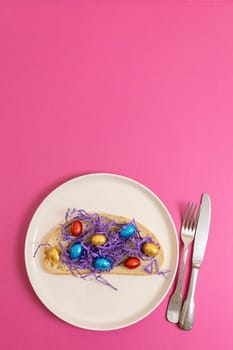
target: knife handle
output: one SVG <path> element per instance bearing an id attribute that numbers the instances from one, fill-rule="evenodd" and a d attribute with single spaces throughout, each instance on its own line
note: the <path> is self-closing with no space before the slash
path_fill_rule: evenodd
<path id="1" fill-rule="evenodd" d="M 179 327 L 185 330 L 189 330 L 192 329 L 193 324 L 194 320 L 195 307 L 194 298 L 196 284 L 199 270 L 199 268 L 193 265 L 190 283 L 187 296 L 184 302 L 181 312 L 179 322 Z"/>

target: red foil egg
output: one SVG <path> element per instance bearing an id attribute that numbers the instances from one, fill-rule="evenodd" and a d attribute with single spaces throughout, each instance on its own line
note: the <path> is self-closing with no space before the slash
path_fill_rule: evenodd
<path id="1" fill-rule="evenodd" d="M 79 236 L 82 232 L 82 223 L 79 221 L 77 220 L 73 222 L 71 226 L 71 231 L 72 235 L 77 236 Z"/>
<path id="2" fill-rule="evenodd" d="M 125 266 L 126 267 L 130 269 L 134 269 L 138 267 L 140 264 L 140 260 L 136 257 L 131 257 L 127 259 L 124 264 Z"/>

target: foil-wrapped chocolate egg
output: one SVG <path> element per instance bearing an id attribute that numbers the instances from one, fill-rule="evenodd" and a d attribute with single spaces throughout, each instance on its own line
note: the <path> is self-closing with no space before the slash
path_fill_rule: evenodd
<path id="1" fill-rule="evenodd" d="M 91 239 L 91 243 L 95 246 L 100 246 L 104 245 L 107 241 L 107 237 L 103 234 L 96 234 L 92 236 Z"/>
<path id="2" fill-rule="evenodd" d="M 81 235 L 82 231 L 82 224 L 79 220 L 75 220 L 75 222 L 74 220 L 71 226 L 71 231 L 72 235 L 77 236 Z"/>
<path id="3" fill-rule="evenodd" d="M 123 227 L 120 231 L 119 233 L 120 237 L 125 238 L 123 239 L 127 239 L 134 235 L 136 231 L 136 227 L 132 224 L 128 224 L 124 226 Z"/>
<path id="4" fill-rule="evenodd" d="M 129 269 L 133 269 L 137 268 L 140 264 L 140 259 L 136 257 L 130 257 L 124 262 L 124 266 L 128 268 Z"/>
<path id="5" fill-rule="evenodd" d="M 77 259 L 81 257 L 79 256 L 81 256 L 83 252 L 83 248 L 81 244 L 80 243 L 76 243 L 71 247 L 70 252 L 70 258 L 73 259 Z"/>
<path id="6" fill-rule="evenodd" d="M 111 268 L 111 261 L 107 258 L 101 257 L 97 257 L 94 261 L 94 267 L 99 271 L 109 271 Z"/>
<path id="7" fill-rule="evenodd" d="M 49 249 L 48 255 L 49 259 L 51 262 L 56 264 L 57 263 L 60 261 L 60 254 L 59 250 L 55 247 L 53 247 Z"/>
<path id="8" fill-rule="evenodd" d="M 145 255 L 153 257 L 154 256 L 158 255 L 159 251 L 159 246 L 153 243 L 145 243 L 143 246 L 143 252 Z"/>

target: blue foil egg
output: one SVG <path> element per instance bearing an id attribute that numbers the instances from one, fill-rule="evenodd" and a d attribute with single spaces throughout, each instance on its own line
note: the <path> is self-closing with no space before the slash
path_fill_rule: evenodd
<path id="1" fill-rule="evenodd" d="M 126 225 L 121 229 L 119 233 L 120 237 L 125 238 L 123 239 L 127 239 L 134 235 L 136 231 L 136 227 L 132 224 L 128 224 Z"/>
<path id="2" fill-rule="evenodd" d="M 102 271 L 109 271 L 111 268 L 111 262 L 108 258 L 98 257 L 94 260 L 94 266 L 97 270 Z"/>
<path id="3" fill-rule="evenodd" d="M 76 243 L 71 247 L 70 252 L 70 258 L 73 259 L 77 259 L 81 256 L 83 252 L 83 248 L 81 244 L 80 243 Z"/>

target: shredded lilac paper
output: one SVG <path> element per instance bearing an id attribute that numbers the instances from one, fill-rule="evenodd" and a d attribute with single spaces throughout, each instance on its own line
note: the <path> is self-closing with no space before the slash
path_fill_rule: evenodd
<path id="1" fill-rule="evenodd" d="M 46 243 L 42 243 L 38 245 L 33 255 L 34 259 L 37 253 L 40 248 L 46 246 L 52 248 L 52 246 L 50 244 Z"/>
<path id="2" fill-rule="evenodd" d="M 143 252 L 142 245 L 153 241 L 151 237 L 146 237 L 142 238 L 136 224 L 135 220 L 133 220 L 129 223 L 134 224 L 136 231 L 134 235 L 127 239 L 120 237 L 119 232 L 128 223 L 120 224 L 113 220 L 107 220 L 100 215 L 95 213 L 93 214 L 88 213 L 84 210 L 68 209 L 65 215 L 65 221 L 61 226 L 61 231 L 62 239 L 60 245 L 61 253 L 60 258 L 62 263 L 66 264 L 72 275 L 85 279 L 90 278 L 94 278 L 99 282 L 111 287 L 115 290 L 118 290 L 104 279 L 100 272 L 95 268 L 93 263 L 96 257 L 102 257 L 110 259 L 111 265 L 110 270 L 119 265 L 123 265 L 126 259 L 130 257 L 137 257 L 144 261 L 148 261 L 148 264 L 143 268 L 148 274 L 152 274 L 154 269 L 158 275 L 162 273 L 159 269 L 157 260 L 153 257 L 146 256 Z M 104 245 L 96 246 L 91 244 L 90 241 L 91 235 L 100 233 L 103 234 L 107 237 L 107 241 Z M 76 243 L 80 243 L 83 248 L 83 254 L 77 259 L 70 259 L 70 247 Z M 75 220 L 83 221 L 83 230 L 80 236 L 73 236 L 70 232 L 70 227 Z M 88 274 L 81 274 L 78 270 L 87 270 Z"/>

